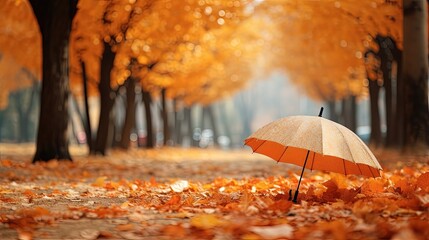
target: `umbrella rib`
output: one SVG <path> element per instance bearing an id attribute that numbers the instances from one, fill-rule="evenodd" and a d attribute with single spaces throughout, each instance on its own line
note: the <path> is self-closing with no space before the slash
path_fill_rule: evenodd
<path id="1" fill-rule="evenodd" d="M 357 166 L 361 175 L 363 175 L 362 171 L 358 163 L 355 163 Z"/>
<path id="2" fill-rule="evenodd" d="M 364 151 L 366 155 L 367 155 L 374 166 L 376 166 L 380 164 L 375 162 L 374 162 L 373 158 L 369 152 L 367 151 L 369 151 L 368 147 L 363 149 L 365 150 Z M 358 139 L 359 141 L 366 146 L 366 145 L 359 137 Z"/>
<path id="3" fill-rule="evenodd" d="M 344 142 L 346 143 L 348 151 L 351 157 L 353 158 L 353 155 L 348 142 L 347 139 L 338 127 L 338 126 L 335 125 L 337 124 L 333 124 L 333 125 L 343 137 L 345 140 Z M 351 159 L 352 162 L 355 162 L 354 159 Z"/>
<path id="4" fill-rule="evenodd" d="M 345 161 L 346 160 L 342 159 L 343 161 L 344 175 L 347 175 L 347 173 L 345 165 Z"/>
<path id="5" fill-rule="evenodd" d="M 313 155 L 312 162 L 310 170 L 312 171 L 313 169 L 314 161 L 316 152 L 313 152 Z"/>
<path id="6" fill-rule="evenodd" d="M 280 157 L 277 161 L 277 164 L 279 162 L 285 153 L 288 148 L 288 146 L 286 146 L 283 152 Z"/>
<path id="7" fill-rule="evenodd" d="M 375 177 L 372 171 L 370 166 L 368 165 L 366 165 L 368 168 L 373 178 L 375 178 Z"/>
<path id="8" fill-rule="evenodd" d="M 320 129 L 321 133 L 321 142 L 320 140 L 321 144 L 321 150 L 322 152 L 321 153 L 323 157 L 325 152 L 324 150 L 324 146 L 323 141 L 324 143 L 323 138 L 323 125 L 322 127 L 323 123 L 323 119 L 324 119 L 323 117 L 319 117 L 320 121 L 320 125 L 321 131 Z M 313 162 L 314 164 L 314 161 Z"/>
<path id="9" fill-rule="evenodd" d="M 252 139 L 245 139 L 243 145 L 243 146 L 250 142 Z"/>
<path id="10" fill-rule="evenodd" d="M 337 128 L 337 129 L 346 141 L 345 141 L 348 148 L 348 150 L 352 158 L 354 157 L 353 156 L 349 145 L 347 139 L 337 126 L 334 123 L 335 128 Z M 365 165 L 369 168 L 370 172 L 373 177 L 374 179 L 375 177 L 372 171 L 371 172 L 371 167 L 369 165 L 365 164 L 363 165 Z M 371 157 L 368 158 L 370 159 L 372 163 L 374 163 Z M 358 166 L 359 170 L 361 173 L 362 175 L 362 172 L 359 166 L 359 165 Z M 352 161 L 353 163 L 358 164 L 353 160 L 355 159 L 352 159 Z M 366 152 L 364 153 L 368 155 L 369 154 L 365 151 L 363 152 Z"/>
<path id="11" fill-rule="evenodd" d="M 263 140 L 263 142 L 257 147 L 252 151 L 255 152 L 260 148 L 258 147 L 260 147 L 268 140 Z"/>

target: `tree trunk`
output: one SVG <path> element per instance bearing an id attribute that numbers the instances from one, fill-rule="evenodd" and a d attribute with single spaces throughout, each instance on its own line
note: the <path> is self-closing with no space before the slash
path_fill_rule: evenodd
<path id="1" fill-rule="evenodd" d="M 213 141 L 214 145 L 217 145 L 217 141 L 218 137 L 219 136 L 217 127 L 214 113 L 212 105 L 208 105 L 203 107 L 203 118 L 202 116 L 203 124 L 205 121 L 205 119 L 208 119 L 209 123 L 209 127 L 213 132 Z M 203 125 L 204 127 L 204 123 Z"/>
<path id="2" fill-rule="evenodd" d="M 403 66 L 404 88 L 404 150 L 415 152 L 426 152 L 429 144 L 429 120 L 428 97 L 428 48 L 427 41 L 428 37 L 427 28 L 427 1 L 423 0 L 404 0 L 404 6 L 403 10 L 404 16 L 403 33 L 404 31 L 403 48 Z"/>
<path id="3" fill-rule="evenodd" d="M 143 103 L 145 107 L 145 113 L 146 127 L 147 133 L 146 148 L 153 148 L 155 145 L 155 141 L 153 128 L 152 117 L 151 108 L 152 98 L 149 92 L 143 89 L 142 90 L 142 97 Z"/>
<path id="4" fill-rule="evenodd" d="M 17 92 L 16 95 L 17 106 L 18 120 L 18 125 L 19 129 L 18 130 L 19 134 L 18 138 L 18 142 L 28 142 L 29 140 L 29 134 L 28 129 L 31 109 L 34 101 L 33 102 L 33 97 L 35 94 L 35 85 L 37 84 L 33 84 L 33 89 L 31 93 L 31 95 L 28 100 L 27 100 L 27 96 L 28 94 L 26 90 L 22 90 Z M 29 103 L 24 103 L 26 102 L 26 99 Z"/>
<path id="5" fill-rule="evenodd" d="M 391 46 L 389 38 L 378 36 L 376 38 L 379 46 L 380 68 L 382 72 L 383 76 L 383 86 L 385 90 L 385 94 L 386 124 L 386 134 L 385 143 L 386 147 L 390 147 L 394 146 L 395 141 L 396 137 L 395 116 L 395 111 L 393 98 L 392 77 L 392 63 L 393 59 Z"/>
<path id="6" fill-rule="evenodd" d="M 382 140 L 381 130 L 380 119 L 379 107 L 378 103 L 379 97 L 379 92 L 380 88 L 378 85 L 377 80 L 373 80 L 369 79 L 368 81 L 370 106 L 371 119 L 370 124 L 371 125 L 370 144 L 375 146 L 377 147 L 381 144 Z"/>
<path id="7" fill-rule="evenodd" d="M 182 144 L 182 137 L 183 139 L 182 131 L 183 115 L 183 111 L 180 111 L 178 105 L 178 101 L 180 100 L 174 99 L 173 103 L 174 105 L 174 135 L 175 144 L 180 145 Z"/>
<path id="8" fill-rule="evenodd" d="M 334 100 L 329 100 L 327 101 L 329 112 L 329 119 L 335 122 L 338 122 L 339 118 L 338 120 L 338 115 L 336 111 L 336 101 Z"/>
<path id="9" fill-rule="evenodd" d="M 223 124 L 224 130 L 224 135 L 228 137 L 231 141 L 232 136 L 231 131 L 231 123 L 228 116 L 229 115 L 225 105 L 226 105 L 225 102 L 220 105 L 220 115 L 221 121 L 220 119 L 222 126 Z"/>
<path id="10" fill-rule="evenodd" d="M 356 97 L 352 95 L 347 97 L 342 100 L 341 112 L 342 120 L 343 125 L 350 129 L 351 131 L 356 132 L 357 125 L 356 118 L 356 112 L 357 108 L 356 103 Z"/>
<path id="11" fill-rule="evenodd" d="M 90 115 L 89 104 L 88 100 L 89 100 L 88 86 L 88 82 L 87 78 L 86 69 L 85 63 L 81 60 L 80 60 L 82 72 L 82 82 L 84 93 L 84 98 L 85 116 L 84 129 L 85 127 L 86 140 L 89 151 L 92 152 L 93 150 L 92 133 Z"/>
<path id="12" fill-rule="evenodd" d="M 351 119 L 350 128 L 351 130 L 356 133 L 357 129 L 357 101 L 356 96 L 352 95 L 350 97 L 349 95 L 350 109 L 350 121 Z"/>
<path id="13" fill-rule="evenodd" d="M 185 134 L 189 137 L 191 145 L 192 146 L 198 146 L 198 142 L 194 139 L 193 134 L 193 129 L 192 112 L 192 108 L 190 107 L 185 107 L 184 110 L 184 118 L 187 125 L 187 132 L 189 133 Z"/>
<path id="14" fill-rule="evenodd" d="M 394 53 L 394 58 L 397 64 L 396 83 L 397 94 L 396 95 L 396 142 L 397 146 L 403 146 L 404 142 L 403 143 L 404 135 L 404 127 L 403 129 L 404 123 L 404 90 L 403 92 L 404 86 L 404 80 L 402 74 L 402 53 L 400 50 L 396 49 Z"/>
<path id="15" fill-rule="evenodd" d="M 126 109 L 126 104 L 123 96 L 119 94 L 116 98 L 115 101 L 114 105 L 110 113 L 109 134 L 107 146 L 110 148 L 117 148 L 121 147 L 122 132 L 125 122 L 120 122 L 120 118 L 119 116 L 122 112 L 119 110 Z"/>
<path id="16" fill-rule="evenodd" d="M 98 128 L 93 150 L 92 154 L 96 154 L 99 153 L 103 155 L 106 155 L 107 146 L 109 133 L 110 117 L 110 113 L 113 107 L 116 94 L 112 90 L 110 86 L 111 78 L 111 71 L 113 67 L 115 56 L 116 54 L 112 51 L 111 47 L 108 43 L 104 43 L 104 49 L 101 61 L 100 77 L 100 81 L 98 87 L 100 95 L 100 111 Z"/>
<path id="17" fill-rule="evenodd" d="M 126 80 L 126 100 L 126 109 L 125 118 L 123 126 L 122 131 L 120 146 L 124 149 L 128 149 L 130 145 L 130 138 L 131 132 L 135 125 L 135 121 L 136 117 L 135 115 L 136 109 L 136 101 L 135 103 L 136 95 L 135 89 L 136 87 L 136 82 L 134 78 L 130 77 Z"/>
<path id="18" fill-rule="evenodd" d="M 166 90 L 164 87 L 161 91 L 161 98 L 162 96 L 161 104 L 162 106 L 161 113 L 163 121 L 163 133 L 164 137 L 163 142 L 165 146 L 167 145 L 171 137 L 170 135 L 170 131 L 168 115 L 166 99 Z"/>
<path id="19" fill-rule="evenodd" d="M 252 104 L 248 101 L 246 101 L 244 94 L 239 95 L 241 96 L 240 101 L 236 102 L 239 103 L 238 109 L 240 109 L 240 113 L 242 125 L 242 129 L 243 129 L 240 140 L 244 140 L 245 139 L 252 133 L 251 122 L 253 119 L 253 109 L 252 111 L 250 104 Z"/>
<path id="20" fill-rule="evenodd" d="M 69 37 L 73 18 L 76 12 L 77 0 L 68 1 L 68 4 L 58 1 L 30 0 L 35 15 L 38 22 L 42 38 L 42 81 L 41 104 L 37 137 L 36 152 L 33 159 L 33 163 L 40 161 L 48 161 L 52 159 L 67 160 L 72 160 L 68 150 L 69 144 L 67 131 L 69 120 L 68 109 L 69 87 Z"/>
<path id="21" fill-rule="evenodd" d="M 2 132 L 4 120 L 5 116 L 4 117 L 5 113 L 5 110 L 0 110 L 0 143 L 3 139 L 3 136 Z"/>

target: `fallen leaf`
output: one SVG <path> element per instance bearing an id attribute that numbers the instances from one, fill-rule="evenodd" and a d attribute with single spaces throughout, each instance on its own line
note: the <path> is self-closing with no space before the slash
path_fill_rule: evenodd
<path id="1" fill-rule="evenodd" d="M 417 179 L 416 185 L 424 190 L 424 191 L 429 192 L 429 172 L 428 172 L 421 174 Z"/>
<path id="2" fill-rule="evenodd" d="M 429 194 L 427 194 L 423 196 L 417 195 L 417 197 L 425 207 L 429 207 Z"/>
<path id="3" fill-rule="evenodd" d="M 101 176 L 103 177 L 98 177 L 93 183 L 92 185 L 98 187 L 104 187 L 105 184 L 105 180 L 108 178 L 105 176 Z"/>
<path id="4" fill-rule="evenodd" d="M 32 233 L 28 231 L 26 231 L 18 230 L 18 239 L 21 240 L 32 240 L 33 238 L 33 233 Z"/>
<path id="5" fill-rule="evenodd" d="M 284 213 L 288 212 L 291 207 L 294 204 L 290 201 L 286 200 L 280 200 L 276 201 L 267 208 L 270 210 L 276 210 L 280 211 Z"/>
<path id="6" fill-rule="evenodd" d="M 186 235 L 186 230 L 183 226 L 179 225 L 170 225 L 166 226 L 161 230 L 164 235 L 171 236 L 176 239 L 180 238 L 184 238 Z"/>
<path id="7" fill-rule="evenodd" d="M 197 228 L 204 229 L 209 229 L 224 225 L 226 223 L 220 219 L 215 215 L 209 214 L 201 214 L 203 215 L 198 215 L 192 218 L 190 222 L 192 226 Z"/>
<path id="8" fill-rule="evenodd" d="M 129 224 L 125 224 L 117 225 L 116 228 L 117 230 L 122 231 L 130 231 L 134 229 L 134 225 L 130 223 Z"/>
<path id="9" fill-rule="evenodd" d="M 4 167 L 12 167 L 12 161 L 8 159 L 2 159 L 1 161 L 1 165 Z"/>
<path id="10" fill-rule="evenodd" d="M 377 179 L 369 179 L 363 183 L 361 187 L 361 191 L 363 194 L 372 195 L 376 194 L 377 193 L 382 193 L 384 190 L 384 182 L 381 181 L 383 180 Z"/>
<path id="11" fill-rule="evenodd" d="M 183 192 L 183 191 L 188 189 L 189 187 L 189 182 L 185 180 L 179 180 L 170 185 L 170 187 L 174 192 L 178 193 Z"/>
<path id="12" fill-rule="evenodd" d="M 88 240 L 97 239 L 100 234 L 100 231 L 95 229 L 85 229 L 80 232 L 81 237 L 83 237 L 83 238 Z"/>
<path id="13" fill-rule="evenodd" d="M 287 224 L 280 224 L 282 225 L 268 226 L 254 226 L 249 228 L 250 231 L 255 233 L 259 235 L 264 239 L 268 239 L 287 238 L 292 238 L 294 229 L 291 225 Z"/>
<path id="14" fill-rule="evenodd" d="M 132 240 L 138 240 L 142 239 L 142 236 L 140 235 L 135 234 L 137 233 L 131 232 L 121 232 L 119 235 L 125 239 Z"/>

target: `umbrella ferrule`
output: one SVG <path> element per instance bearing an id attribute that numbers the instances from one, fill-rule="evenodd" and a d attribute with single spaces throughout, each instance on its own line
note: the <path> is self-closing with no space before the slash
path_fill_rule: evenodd
<path id="1" fill-rule="evenodd" d="M 324 108 L 322 106 L 321 108 L 318 116 L 321 117 L 322 117 L 323 112 Z"/>

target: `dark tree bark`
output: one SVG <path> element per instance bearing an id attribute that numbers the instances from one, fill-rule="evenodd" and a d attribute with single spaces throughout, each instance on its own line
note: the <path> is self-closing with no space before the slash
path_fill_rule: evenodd
<path id="1" fill-rule="evenodd" d="M 0 141 L 4 140 L 3 139 L 3 135 L 2 132 L 4 120 L 5 110 L 0 110 Z"/>
<path id="2" fill-rule="evenodd" d="M 155 141 L 153 128 L 152 115 L 151 108 L 152 98 L 149 92 L 143 89 L 142 90 L 142 99 L 145 109 L 145 117 L 147 134 L 146 147 L 147 148 L 153 148 L 155 145 Z"/>
<path id="3" fill-rule="evenodd" d="M 166 90 L 164 87 L 161 91 L 161 103 L 162 107 L 161 112 L 161 116 L 163 120 L 163 133 L 164 137 L 163 142 L 165 146 L 166 146 L 171 138 L 169 122 L 167 106 L 166 99 Z"/>
<path id="4" fill-rule="evenodd" d="M 179 110 L 179 108 L 178 104 L 179 100 L 178 99 L 174 99 L 173 101 L 174 109 L 174 138 L 175 144 L 180 145 L 182 144 L 182 137 L 183 139 L 182 131 L 183 115 L 183 111 Z"/>
<path id="5" fill-rule="evenodd" d="M 126 109 L 126 99 L 125 101 L 126 96 L 124 96 L 118 93 L 117 98 L 116 96 L 115 102 L 110 114 L 109 131 L 108 143 L 107 144 L 108 148 L 121 148 L 122 132 L 123 127 L 125 122 L 120 122 L 119 119 L 120 121 L 119 113 L 121 109 Z"/>
<path id="6" fill-rule="evenodd" d="M 370 140 L 370 144 L 376 146 L 376 147 L 380 146 L 381 142 L 382 142 L 381 127 L 380 119 L 379 106 L 378 104 L 380 87 L 377 82 L 377 80 L 373 80 L 369 79 L 368 81 L 370 106 L 370 112 L 371 116 L 370 123 L 371 129 Z"/>
<path id="7" fill-rule="evenodd" d="M 378 44 L 380 49 L 379 50 L 378 55 L 380 59 L 380 69 L 383 75 L 383 86 L 385 90 L 385 98 L 386 120 L 386 134 L 385 143 L 386 147 L 393 147 L 396 143 L 396 131 L 397 127 L 396 122 L 396 113 L 395 100 L 394 95 L 396 95 L 396 89 L 393 88 L 392 84 L 392 80 L 393 48 L 393 42 L 391 38 L 387 37 L 377 36 L 376 41 Z"/>
<path id="8" fill-rule="evenodd" d="M 394 52 L 393 51 L 394 60 L 397 64 L 396 83 L 397 94 L 396 95 L 396 142 L 397 146 L 403 146 L 404 132 L 403 125 L 404 127 L 404 80 L 402 74 L 402 51 L 396 48 Z"/>
<path id="9" fill-rule="evenodd" d="M 136 105 L 136 94 L 135 90 L 136 86 L 136 82 L 134 78 L 130 77 L 126 80 L 125 84 L 126 90 L 126 109 L 125 118 L 122 130 L 120 146 L 124 149 L 128 149 L 130 145 L 130 136 L 131 132 L 135 125 L 135 121 L 136 117 L 135 115 Z"/>
<path id="10" fill-rule="evenodd" d="M 367 77 L 368 81 L 368 85 L 370 108 L 370 125 L 371 129 L 370 138 L 369 143 L 377 147 L 381 144 L 382 139 L 379 107 L 378 103 L 380 87 L 378 83 L 378 76 L 380 70 L 375 66 L 371 65 L 367 65 L 366 72 Z M 375 59 L 379 59 L 378 53 L 373 50 L 367 50 L 365 53 L 365 61 L 369 60 L 371 56 Z"/>
<path id="11" fill-rule="evenodd" d="M 33 159 L 33 163 L 39 161 L 48 161 L 52 159 L 68 160 L 72 160 L 68 149 L 69 143 L 67 131 L 69 120 L 68 109 L 69 87 L 69 37 L 71 29 L 72 21 L 77 10 L 77 0 L 70 0 L 66 3 L 59 1 L 30 0 L 30 2 L 38 23 L 42 37 L 42 81 L 41 104 L 37 137 L 36 152 Z"/>
<path id="12" fill-rule="evenodd" d="M 84 61 L 81 60 L 80 63 L 81 63 L 83 87 L 84 93 L 85 121 L 83 125 L 84 125 L 86 137 L 87 145 L 91 153 L 93 150 L 93 142 L 91 124 L 90 116 L 89 112 L 90 112 L 89 108 L 89 104 L 88 99 L 89 101 L 88 86 L 88 81 L 86 71 L 86 67 Z"/>
<path id="13" fill-rule="evenodd" d="M 428 48 L 427 41 L 428 37 L 427 26 L 427 1 L 421 0 L 404 0 L 404 6 L 403 10 L 404 16 L 403 33 L 404 31 L 403 48 L 403 66 L 404 88 L 404 150 L 414 152 L 427 151 L 429 144 L 429 118 L 428 95 Z"/>
<path id="14" fill-rule="evenodd" d="M 101 61 L 100 77 L 100 81 L 98 87 L 100 95 L 100 111 L 99 122 L 98 126 L 97 133 L 92 154 L 98 154 L 106 155 L 107 147 L 109 140 L 109 136 L 110 114 L 113 107 L 116 94 L 111 88 L 110 84 L 111 80 L 111 69 L 113 69 L 114 60 L 116 55 L 112 50 L 111 46 L 107 43 L 104 43 L 104 49 Z"/>

